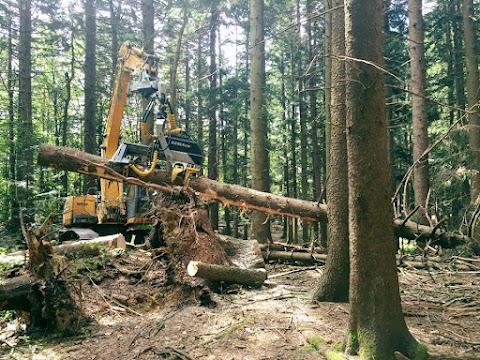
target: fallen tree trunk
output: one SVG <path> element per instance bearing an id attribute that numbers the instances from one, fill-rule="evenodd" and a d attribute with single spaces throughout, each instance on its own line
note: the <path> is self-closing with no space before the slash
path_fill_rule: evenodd
<path id="1" fill-rule="evenodd" d="M 258 191 L 235 185 L 223 183 L 203 177 L 193 177 L 187 185 L 201 197 L 221 202 L 226 206 L 230 205 L 253 210 L 262 211 L 268 214 L 302 218 L 310 221 L 327 222 L 327 205 L 323 204 L 280 196 Z M 178 192 L 182 190 L 174 187 L 169 183 L 169 176 L 165 171 L 155 170 L 151 174 L 140 179 L 133 173 L 126 176 L 110 167 L 107 159 L 75 149 L 44 144 L 40 148 L 38 156 L 38 164 L 60 169 L 142 186 L 170 193 Z M 444 247 L 450 247 L 472 241 L 472 239 L 458 233 L 448 232 L 443 229 L 421 225 L 409 220 L 395 219 L 393 223 L 396 236 L 412 240 L 422 240 L 431 239 Z"/>
<path id="2" fill-rule="evenodd" d="M 292 262 L 299 262 L 305 264 L 324 264 L 328 255 L 322 254 L 310 253 L 306 252 L 290 251 L 284 251 L 274 250 L 272 251 L 262 251 L 262 252 L 266 260 L 278 260 Z"/>
<path id="3" fill-rule="evenodd" d="M 29 310 L 31 306 L 29 301 L 28 296 L 30 292 L 32 284 L 32 280 L 31 276 L 27 275 L 23 275 L 12 278 L 6 279 L 0 281 L 0 311 L 7 310 Z"/>
<path id="4" fill-rule="evenodd" d="M 326 221 L 326 205 L 313 202 L 295 199 L 258 191 L 235 185 L 223 183 L 203 177 L 192 177 L 187 185 L 202 197 L 221 202 L 226 206 L 230 205 L 264 212 L 269 214 L 296 217 L 312 221 Z M 170 175 L 164 171 L 156 170 L 151 174 L 140 179 L 133 172 L 130 177 L 125 177 L 108 166 L 108 159 L 70 148 L 44 144 L 40 148 L 38 159 L 38 164 L 55 168 L 128 183 L 135 184 L 171 193 L 175 191 L 169 183 Z"/>
<path id="5" fill-rule="evenodd" d="M 96 256 L 100 254 L 100 249 L 102 246 L 110 249 L 126 249 L 126 243 L 123 234 L 114 234 L 112 235 L 104 236 L 89 240 L 84 240 L 68 242 L 52 247 L 52 252 L 57 255 L 69 256 L 73 255 L 78 256 Z M 0 255 L 0 264 L 5 264 L 22 265 L 28 258 L 28 251 L 18 251 L 18 252 Z"/>
<path id="6" fill-rule="evenodd" d="M 227 266 L 208 264 L 196 261 L 191 261 L 187 267 L 187 273 L 193 277 L 199 277 L 212 282 L 222 282 L 255 287 L 261 286 L 267 278 L 267 274 L 265 269 L 244 269 L 234 266 Z"/>
<path id="7" fill-rule="evenodd" d="M 84 253 L 88 254 L 89 249 L 98 249 L 103 246 L 109 249 L 126 249 L 126 243 L 124 235 L 120 233 L 115 234 L 104 236 L 89 240 L 83 240 L 65 243 L 57 246 L 53 247 L 53 252 L 58 254 L 65 255 L 72 253 L 77 253 L 81 254 Z"/>

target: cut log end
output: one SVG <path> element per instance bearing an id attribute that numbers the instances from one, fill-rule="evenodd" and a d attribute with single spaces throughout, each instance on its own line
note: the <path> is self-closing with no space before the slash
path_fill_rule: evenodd
<path id="1" fill-rule="evenodd" d="M 187 272 L 189 276 L 195 277 L 198 272 L 198 262 L 194 261 L 190 261 L 187 267 Z"/>

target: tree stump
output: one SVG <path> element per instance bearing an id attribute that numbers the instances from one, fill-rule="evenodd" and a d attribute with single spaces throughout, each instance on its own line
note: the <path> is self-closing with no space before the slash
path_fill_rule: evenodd
<path id="1" fill-rule="evenodd" d="M 52 216 L 50 216 L 38 230 L 25 232 L 29 254 L 29 261 L 28 268 L 33 278 L 32 286 L 28 298 L 30 305 L 30 322 L 27 330 L 32 333 L 49 331 L 64 334 L 73 334 L 77 332 L 83 318 L 81 312 L 71 294 L 67 282 L 61 279 L 61 274 L 66 268 L 66 261 L 64 257 L 53 253 L 52 246 L 48 243 L 43 241 L 43 233 L 46 226 Z"/>
<path id="2" fill-rule="evenodd" d="M 168 272 L 169 282 L 182 285 L 194 298 L 200 300 L 201 304 L 206 305 L 212 304 L 210 290 L 216 290 L 216 282 L 210 282 L 203 279 L 189 276 L 187 272 L 187 266 L 190 261 L 199 261 L 203 263 L 227 266 L 231 266 L 231 261 L 217 240 L 216 235 L 211 226 L 208 216 L 208 212 L 193 194 L 182 195 L 159 196 L 154 209 L 156 217 L 161 227 L 162 241 L 166 246 L 169 263 Z"/>

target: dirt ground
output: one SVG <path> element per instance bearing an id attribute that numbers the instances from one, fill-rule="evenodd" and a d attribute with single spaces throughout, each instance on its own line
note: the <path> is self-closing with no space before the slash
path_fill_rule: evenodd
<path id="1" fill-rule="evenodd" d="M 82 310 L 91 320 L 79 336 L 67 338 L 44 337 L 34 340 L 26 336 L 21 321 L 15 319 L 1 323 L 0 338 L 0 355 L 2 359 L 47 359 L 51 360 L 86 359 L 130 360 L 135 359 L 243 359 L 247 360 L 274 359 L 324 359 L 324 352 L 342 340 L 347 327 L 349 304 L 311 304 L 311 293 L 323 270 L 321 266 L 311 267 L 282 264 L 268 264 L 269 284 L 259 289 L 227 289 L 213 298 L 217 306 L 204 307 L 177 288 L 165 286 L 165 264 L 146 252 L 131 251 L 117 257 L 83 263 L 81 271 L 72 270 L 72 288 L 81 301 Z M 480 272 L 428 272 L 424 270 L 400 269 L 401 292 L 407 323 L 414 336 L 427 345 L 432 359 L 480 359 Z"/>

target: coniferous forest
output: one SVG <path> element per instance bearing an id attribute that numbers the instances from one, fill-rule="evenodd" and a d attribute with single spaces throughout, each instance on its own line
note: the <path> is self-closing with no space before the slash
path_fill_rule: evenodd
<path id="1" fill-rule="evenodd" d="M 11 359 L 219 359 L 476 359 L 480 357 L 480 257 L 480 110 L 478 0 L 200 0 L 41 0 L 0 0 L 0 251 L 0 352 Z"/>

